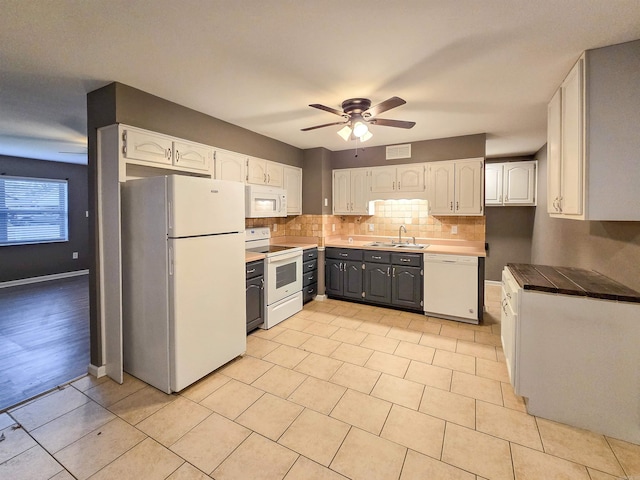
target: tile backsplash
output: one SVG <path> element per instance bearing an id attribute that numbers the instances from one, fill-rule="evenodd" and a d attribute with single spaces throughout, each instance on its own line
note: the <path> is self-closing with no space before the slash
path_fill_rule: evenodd
<path id="1" fill-rule="evenodd" d="M 285 236 L 298 236 L 322 238 L 333 235 L 358 235 L 387 236 L 397 238 L 400 225 L 405 225 L 407 230 L 406 237 L 439 238 L 478 241 L 485 241 L 485 216 L 429 216 L 426 200 L 387 200 L 374 202 L 374 215 L 351 216 L 329 215 L 303 215 L 281 218 L 246 219 L 245 224 L 247 228 L 261 226 L 271 226 L 272 237 Z"/>

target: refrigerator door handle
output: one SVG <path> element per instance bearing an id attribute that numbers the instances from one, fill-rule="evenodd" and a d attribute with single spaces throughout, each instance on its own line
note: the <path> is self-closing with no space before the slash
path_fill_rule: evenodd
<path id="1" fill-rule="evenodd" d="M 168 256 L 169 256 L 168 260 L 169 274 L 171 276 L 173 275 L 174 265 L 174 259 L 173 248 L 171 247 L 169 247 L 168 252 Z"/>

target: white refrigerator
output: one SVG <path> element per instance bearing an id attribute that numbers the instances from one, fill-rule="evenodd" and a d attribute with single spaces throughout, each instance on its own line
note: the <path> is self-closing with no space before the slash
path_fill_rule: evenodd
<path id="1" fill-rule="evenodd" d="M 122 184 L 123 320 L 123 349 L 124 371 L 167 393 L 180 391 L 246 351 L 244 208 L 244 185 L 240 183 L 179 175 L 169 175 L 132 180 Z"/>

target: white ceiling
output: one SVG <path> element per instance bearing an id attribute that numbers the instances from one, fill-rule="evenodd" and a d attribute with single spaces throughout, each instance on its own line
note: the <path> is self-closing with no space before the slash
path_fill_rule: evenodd
<path id="1" fill-rule="evenodd" d="M 86 163 L 86 94 L 115 80 L 300 148 L 325 147 L 333 151 L 351 148 L 336 134 L 338 126 L 301 133 L 300 128 L 341 120 L 335 115 L 308 107 L 311 102 L 338 108 L 347 97 L 368 97 L 374 105 L 394 95 L 404 98 L 408 104 L 384 113 L 379 117 L 417 122 L 411 131 L 374 125 L 369 145 L 384 145 L 487 132 L 487 156 L 532 154 L 546 142 L 546 103 L 582 51 L 640 38 L 640 0 L 102 0 L 0 0 L 0 154 L 81 163 Z"/>

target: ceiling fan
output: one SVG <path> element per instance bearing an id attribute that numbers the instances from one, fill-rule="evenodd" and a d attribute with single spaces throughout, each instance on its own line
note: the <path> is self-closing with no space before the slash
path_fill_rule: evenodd
<path id="1" fill-rule="evenodd" d="M 341 105 L 342 111 L 319 104 L 312 104 L 308 106 L 326 111 L 342 117 L 342 121 L 329 123 L 301 129 L 303 131 L 307 131 L 334 125 L 345 125 L 338 133 L 345 141 L 356 138 L 363 142 L 372 137 L 367 125 L 378 125 L 409 129 L 415 125 L 415 122 L 377 118 L 377 115 L 393 108 L 403 105 L 407 101 L 395 96 L 384 101 L 371 108 L 371 101 L 366 98 L 354 98 L 343 101 Z"/>

